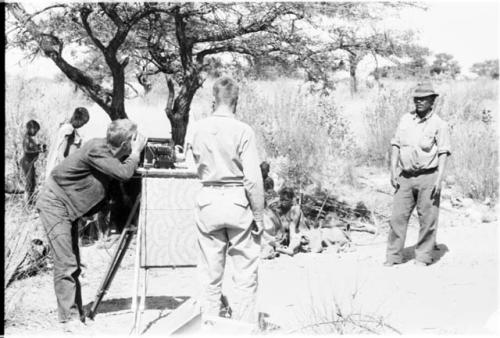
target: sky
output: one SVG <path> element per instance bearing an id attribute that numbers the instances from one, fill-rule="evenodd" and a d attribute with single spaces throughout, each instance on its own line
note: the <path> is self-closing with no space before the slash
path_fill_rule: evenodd
<path id="1" fill-rule="evenodd" d="M 473 63 L 491 59 L 497 59 L 499 54 L 499 1 L 446 1 L 423 2 L 429 9 L 423 10 L 414 8 L 403 11 L 399 18 L 386 18 L 388 27 L 406 28 L 415 30 L 418 34 L 420 44 L 427 47 L 434 53 L 446 52 L 453 55 L 460 65 L 463 73 L 467 74 Z M 32 76 L 44 76 L 51 77 L 59 72 L 50 60 L 40 58 L 31 64 L 24 62 L 19 66 L 22 53 L 8 51 L 6 57 L 6 69 L 8 74 L 17 73 L 21 71 Z M 374 66 L 368 63 L 365 67 L 369 68 Z M 37 2 L 37 7 L 42 6 L 41 2 Z M 29 3 L 24 1 L 28 7 Z"/>

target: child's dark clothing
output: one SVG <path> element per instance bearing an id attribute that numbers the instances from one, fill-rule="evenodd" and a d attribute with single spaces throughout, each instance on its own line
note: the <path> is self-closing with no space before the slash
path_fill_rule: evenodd
<path id="1" fill-rule="evenodd" d="M 23 142 L 23 148 L 24 154 L 21 160 L 21 165 L 26 181 L 25 190 L 28 203 L 33 204 L 33 196 L 35 189 L 36 185 L 36 181 L 35 162 L 38 158 L 38 154 L 40 153 L 40 146 L 31 135 L 25 134 Z"/>

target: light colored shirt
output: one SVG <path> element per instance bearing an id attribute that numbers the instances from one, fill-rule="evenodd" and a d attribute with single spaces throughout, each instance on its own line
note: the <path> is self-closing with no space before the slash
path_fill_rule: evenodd
<path id="1" fill-rule="evenodd" d="M 447 123 L 432 111 L 423 118 L 420 118 L 416 112 L 413 112 L 403 115 L 400 121 L 394 137 L 391 141 L 391 145 L 400 148 L 399 165 L 403 171 L 410 172 L 414 172 L 422 170 L 437 168 L 438 164 L 438 158 L 440 154 L 451 155 L 449 131 Z"/>
<path id="2" fill-rule="evenodd" d="M 50 173 L 54 167 L 61 163 L 64 158 L 64 152 L 67 146 L 68 138 L 73 132 L 75 132 L 74 139 L 73 143 L 69 147 L 69 155 L 77 149 L 81 147 L 82 143 L 82 138 L 77 130 L 69 123 L 63 123 L 60 127 L 56 135 L 52 141 L 49 152 L 47 157 L 46 172 L 45 178 L 49 177 Z"/>
<path id="3" fill-rule="evenodd" d="M 234 113 L 223 107 L 216 110 L 211 116 L 193 123 L 186 136 L 186 149 L 191 149 L 199 177 L 203 184 L 235 184 L 242 183 L 245 188 L 250 205 L 256 222 L 262 222 L 264 205 L 264 198 L 263 181 L 259 164 L 260 163 L 257 152 L 255 132 L 248 125 L 236 119 Z"/>

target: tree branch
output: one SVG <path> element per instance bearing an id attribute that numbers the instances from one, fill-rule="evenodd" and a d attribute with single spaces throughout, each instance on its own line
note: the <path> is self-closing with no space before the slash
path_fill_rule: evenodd
<path id="1" fill-rule="evenodd" d="M 279 51 L 280 49 L 276 47 L 273 47 L 266 50 L 262 50 L 252 49 L 247 47 L 242 44 L 237 46 L 233 45 L 229 45 L 213 47 L 202 51 L 196 54 L 196 60 L 198 64 L 202 64 L 204 57 L 208 55 L 216 54 L 224 52 L 231 52 L 253 56 L 265 55 L 271 52 Z"/>
<path id="2" fill-rule="evenodd" d="M 80 15 L 82 22 L 84 28 L 87 34 L 95 45 L 102 51 L 105 52 L 105 47 L 101 41 L 94 35 L 90 26 L 88 22 L 88 18 L 90 14 L 92 11 L 92 9 L 88 7 L 82 7 L 80 10 Z"/>
<path id="3" fill-rule="evenodd" d="M 193 37 L 190 38 L 197 43 L 206 42 L 223 41 L 231 39 L 248 34 L 257 32 L 267 30 L 277 18 L 284 15 L 291 14 L 298 15 L 294 11 L 288 10 L 284 10 L 280 7 L 276 7 L 278 8 L 273 8 L 273 10 L 265 15 L 262 20 L 250 23 L 250 24 L 231 30 L 227 30 L 216 32 L 210 32 Z"/>
<path id="4" fill-rule="evenodd" d="M 167 115 L 168 116 L 172 115 L 175 95 L 175 89 L 174 84 L 170 76 L 171 75 L 166 74 L 165 77 L 167 82 L 168 92 L 168 97 L 166 106 L 165 111 Z"/>
<path id="5" fill-rule="evenodd" d="M 108 91 L 104 90 L 101 86 L 94 82 L 92 78 L 79 69 L 68 63 L 62 56 L 63 45 L 61 40 L 55 36 L 50 34 L 41 33 L 39 28 L 31 19 L 23 7 L 18 3 L 9 3 L 7 8 L 11 12 L 18 22 L 22 23 L 26 28 L 28 32 L 32 35 L 45 55 L 50 58 L 63 73 L 83 91 L 88 95 L 100 106 L 107 112 L 109 109 L 109 105 L 112 99 L 112 94 Z M 54 44 L 59 46 L 56 50 Z"/>

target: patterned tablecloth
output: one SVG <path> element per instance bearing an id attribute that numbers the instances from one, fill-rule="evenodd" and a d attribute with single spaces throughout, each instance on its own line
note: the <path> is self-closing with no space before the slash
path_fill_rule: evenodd
<path id="1" fill-rule="evenodd" d="M 141 267 L 184 266 L 197 265 L 197 253 L 196 230 L 194 218 L 195 197 L 202 186 L 195 172 L 183 169 L 151 169 L 147 171 L 138 172 L 142 175 L 142 191 L 139 221 L 139 225 L 142 230 L 142 244 Z"/>

